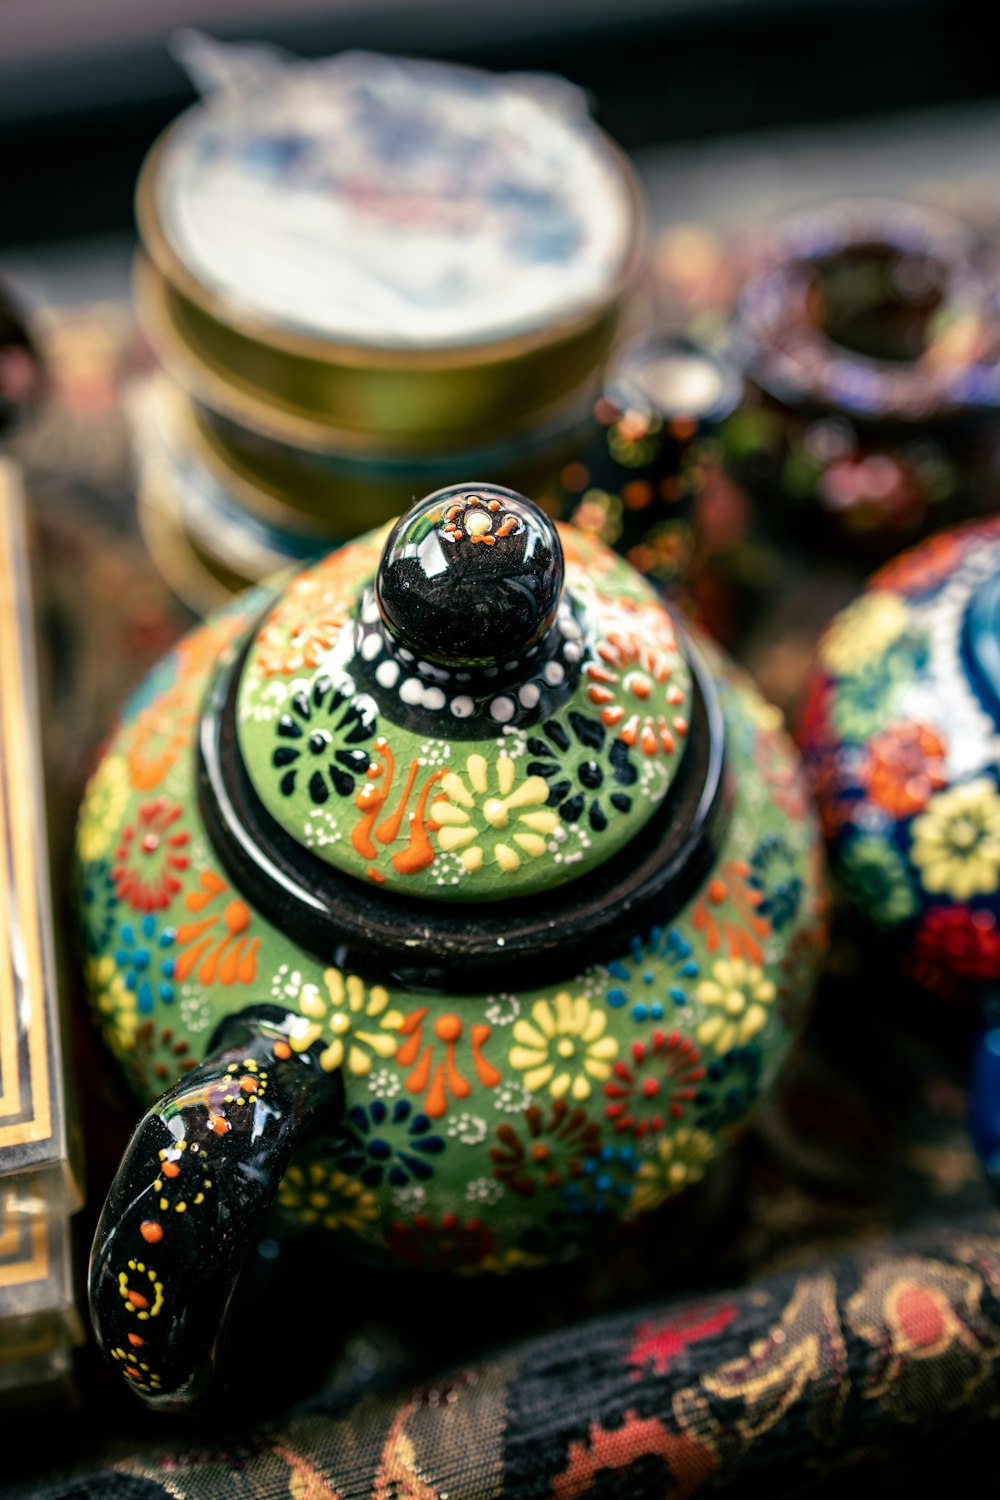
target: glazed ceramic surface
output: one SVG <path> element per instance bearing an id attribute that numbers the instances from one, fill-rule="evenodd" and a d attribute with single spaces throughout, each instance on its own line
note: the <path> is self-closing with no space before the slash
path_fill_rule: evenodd
<path id="1" fill-rule="evenodd" d="M 990 493 L 989 464 L 998 435 L 1000 330 L 989 276 L 978 262 L 981 251 L 964 225 L 910 204 L 860 199 L 796 216 L 778 230 L 762 268 L 747 278 L 738 299 L 731 327 L 732 350 L 757 394 L 726 427 L 728 456 L 746 481 L 792 518 L 796 513 L 814 529 L 821 517 L 830 532 L 890 549 L 930 528 L 979 510 Z"/>
<path id="2" fill-rule="evenodd" d="M 872 578 L 865 592 L 836 619 L 819 648 L 819 670 L 805 724 L 806 750 L 835 871 L 844 888 L 874 922 L 901 935 L 913 957 L 951 976 L 980 983 L 1000 976 L 1000 665 L 996 647 L 1000 581 L 1000 520 L 943 532 L 889 564 Z"/>
<path id="3" fill-rule="evenodd" d="M 181 643 L 132 699 L 88 792 L 77 835 L 88 978 L 98 1020 L 133 1084 L 146 1100 L 191 1075 L 156 1111 L 148 1158 L 136 1147 L 119 1191 L 123 1214 L 145 1204 L 132 1246 L 107 1235 L 98 1271 L 117 1280 L 123 1326 L 149 1342 L 128 1309 L 179 1319 L 170 1288 L 219 1214 L 227 1165 L 265 1095 L 275 1120 L 300 1120 L 305 1095 L 330 1124 L 302 1145 L 291 1126 L 267 1160 L 283 1172 L 276 1209 L 291 1224 L 329 1231 L 346 1251 L 402 1265 L 467 1272 L 532 1266 L 570 1254 L 619 1220 L 646 1213 L 698 1178 L 768 1089 L 804 1017 L 824 925 L 817 833 L 781 718 L 707 643 L 694 644 L 642 580 L 599 543 L 563 528 L 560 545 L 541 512 L 508 492 L 481 486 L 422 503 L 393 531 L 372 589 L 385 534 L 373 534 L 328 557 L 274 594 L 255 591 Z M 151 1400 L 156 1363 L 131 1361 L 118 1325 L 102 1337 Z M 451 594 L 480 579 L 452 620 L 434 591 L 445 568 Z M 248 807 L 268 839 L 246 838 Z"/>
<path id="4" fill-rule="evenodd" d="M 595 408 L 596 432 L 588 450 L 562 470 L 562 502 L 573 525 L 614 547 L 643 575 L 676 598 L 697 568 L 696 553 L 710 550 L 716 529 L 710 495 L 718 480 L 721 459 L 720 428 L 741 400 L 743 384 L 737 372 L 707 348 L 663 330 L 638 336 L 619 350 Z"/>

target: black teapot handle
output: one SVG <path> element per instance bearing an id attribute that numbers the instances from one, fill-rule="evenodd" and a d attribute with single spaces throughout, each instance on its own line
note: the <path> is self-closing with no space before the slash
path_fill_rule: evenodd
<path id="1" fill-rule="evenodd" d="M 99 1345 L 134 1391 L 152 1408 L 190 1408 L 214 1384 L 227 1312 L 238 1278 L 294 1150 L 313 1130 L 332 1127 L 344 1112 L 344 1091 L 341 1073 L 325 1071 L 319 1063 L 320 1043 L 297 1050 L 295 1017 L 280 1007 L 258 1004 L 224 1021 L 214 1036 L 210 1056 L 157 1101 L 134 1132 L 105 1204 L 92 1248 L 89 1278 L 91 1316 Z"/>

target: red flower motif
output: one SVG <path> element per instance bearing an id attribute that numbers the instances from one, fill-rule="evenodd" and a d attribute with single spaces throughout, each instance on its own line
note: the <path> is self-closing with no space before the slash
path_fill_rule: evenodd
<path id="1" fill-rule="evenodd" d="M 636 1041 L 631 1048 L 631 1064 L 619 1058 L 612 1067 L 613 1076 L 605 1085 L 605 1094 L 612 1102 L 606 1106 L 605 1113 L 619 1132 L 630 1131 L 640 1139 L 651 1130 L 663 1130 L 668 1115 L 675 1120 L 682 1117 L 685 1105 L 694 1098 L 696 1091 L 694 1085 L 702 1081 L 705 1075 L 700 1052 L 693 1042 L 675 1032 L 668 1034 L 656 1030 L 648 1042 Z"/>
<path id="2" fill-rule="evenodd" d="M 890 727 L 870 741 L 865 774 L 869 796 L 874 803 L 899 818 L 912 816 L 926 806 L 932 792 L 946 784 L 944 772 L 945 742 L 937 730 L 921 724 L 901 723 Z"/>
<path id="3" fill-rule="evenodd" d="M 385 1240 L 388 1249 L 410 1267 L 434 1271 L 468 1272 L 473 1270 L 494 1251 L 495 1234 L 476 1217 L 462 1222 L 455 1213 L 446 1213 L 436 1226 L 427 1215 L 418 1215 L 408 1224 L 395 1222 L 386 1229 Z"/>
<path id="4" fill-rule="evenodd" d="M 1000 978 L 1000 939 L 994 914 L 986 910 L 975 910 L 962 906 L 933 908 L 925 916 L 915 937 L 915 955 L 971 981 L 986 982 Z"/>
<path id="5" fill-rule="evenodd" d="M 174 827 L 184 811 L 179 804 L 172 804 L 164 796 L 141 804 L 136 822 L 125 827 L 115 858 L 112 874 L 118 896 L 136 910 L 150 912 L 165 909 L 183 887 L 178 873 L 188 869 L 190 858 L 187 849 L 191 836 L 185 831 Z"/>
<path id="6" fill-rule="evenodd" d="M 660 626 L 657 635 L 655 621 L 649 621 L 650 631 L 643 636 L 641 621 L 635 631 L 612 631 L 597 647 L 598 660 L 585 664 L 584 673 L 590 685 L 587 689 L 588 698 L 600 711 L 601 720 L 630 748 L 638 745 L 645 755 L 652 757 L 660 753 L 671 754 L 677 749 L 677 738 L 685 739 L 689 728 L 687 720 L 678 710 L 684 702 L 684 692 L 670 681 L 677 654 L 675 639 Z"/>

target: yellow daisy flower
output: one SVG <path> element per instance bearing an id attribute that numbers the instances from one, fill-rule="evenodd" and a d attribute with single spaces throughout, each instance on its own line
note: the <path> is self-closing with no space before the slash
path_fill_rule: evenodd
<path id="1" fill-rule="evenodd" d="M 909 609 L 898 595 L 885 591 L 875 590 L 863 595 L 842 612 L 821 641 L 819 654 L 822 663 L 838 676 L 852 676 L 862 671 L 874 659 L 884 654 L 903 633 L 909 622 Z"/>
<path id="2" fill-rule="evenodd" d="M 654 1155 L 638 1168 L 628 1208 L 630 1215 L 650 1212 L 684 1188 L 702 1178 L 707 1165 L 717 1152 L 716 1144 L 707 1132 L 696 1128 L 682 1128 L 658 1141 Z"/>
<path id="3" fill-rule="evenodd" d="M 549 839 L 560 824 L 558 811 L 545 806 L 550 790 L 547 781 L 539 775 L 529 776 L 516 785 L 517 763 L 509 756 L 501 753 L 495 765 L 495 787 L 491 794 L 489 761 L 479 752 L 467 756 L 465 776 L 451 770 L 441 780 L 441 792 L 432 805 L 432 819 L 437 826 L 436 838 L 441 851 L 455 854 L 467 872 L 476 873 L 489 858 L 508 874 L 518 869 L 525 858 L 538 858 L 546 853 Z"/>
<path id="4" fill-rule="evenodd" d="M 286 1172 L 278 1188 L 278 1204 L 288 1213 L 307 1226 L 320 1226 L 330 1230 L 361 1231 L 379 1217 L 379 1210 L 375 1197 L 360 1181 L 336 1170 L 328 1172 L 321 1164 L 314 1162 L 306 1166 L 291 1165 Z"/>
<path id="5" fill-rule="evenodd" d="M 113 755 L 104 760 L 88 786 L 77 830 L 77 847 L 80 858 L 85 861 L 94 861 L 105 855 L 115 840 L 128 803 L 130 792 L 130 781 L 126 760 L 121 756 Z"/>
<path id="6" fill-rule="evenodd" d="M 532 1006 L 531 1019 L 523 1018 L 514 1023 L 513 1034 L 516 1043 L 509 1055 L 511 1066 L 524 1073 L 524 1085 L 532 1093 L 546 1088 L 554 1098 L 560 1099 L 568 1095 L 578 1103 L 590 1097 L 593 1079 L 600 1083 L 610 1078 L 612 1062 L 619 1051 L 615 1037 L 605 1035 L 607 1020 L 606 1013 L 583 996 L 574 997 L 563 990 L 552 1001 L 541 999 Z"/>
<path id="7" fill-rule="evenodd" d="M 694 990 L 695 997 L 702 1005 L 715 1008 L 715 1013 L 708 1016 L 699 1024 L 697 1035 L 703 1045 L 713 1046 L 720 1055 L 737 1045 L 743 1046 L 762 1030 L 767 1020 L 767 1008 L 776 997 L 775 983 L 767 978 L 760 967 L 741 958 L 718 960 L 713 966 L 711 979 L 702 980 Z"/>
<path id="8" fill-rule="evenodd" d="M 912 824 L 911 861 L 920 869 L 923 886 L 932 894 L 945 894 L 959 901 L 994 892 L 1000 882 L 1000 795 L 990 778 L 981 777 L 952 787 L 933 796 L 926 809 Z"/>
<path id="9" fill-rule="evenodd" d="M 324 973 L 325 995 L 315 984 L 305 983 L 299 992 L 299 1008 L 304 1018 L 289 1036 L 290 1045 L 297 1051 L 304 1051 L 325 1034 L 330 1040 L 318 1059 L 322 1068 L 329 1072 L 345 1067 L 355 1076 L 362 1077 L 369 1075 L 376 1058 L 384 1062 L 395 1056 L 399 1043 L 398 1030 L 404 1018 L 402 1012 L 390 1006 L 390 995 L 384 987 L 375 985 L 368 989 L 357 975 L 343 975 L 339 969 L 329 968 Z"/>

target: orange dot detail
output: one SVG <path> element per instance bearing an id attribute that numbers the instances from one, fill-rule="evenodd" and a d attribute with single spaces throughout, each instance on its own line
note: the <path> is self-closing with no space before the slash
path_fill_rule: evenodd
<path id="1" fill-rule="evenodd" d="M 434 1027 L 435 1033 L 443 1042 L 456 1042 L 461 1035 L 462 1027 L 461 1019 L 457 1016 L 452 1014 L 446 1014 L 435 1020 Z"/>
<path id="2" fill-rule="evenodd" d="M 287 1060 L 291 1055 L 291 1048 L 287 1042 L 278 1040 L 274 1044 L 273 1050 L 275 1056 L 280 1059 Z"/>
<path id="3" fill-rule="evenodd" d="M 155 1221 L 144 1221 L 140 1226 L 140 1232 L 142 1236 L 148 1243 L 155 1244 L 162 1240 L 163 1236 L 163 1230 L 161 1225 Z"/>
<path id="4" fill-rule="evenodd" d="M 162 1164 L 162 1171 L 164 1175 L 170 1178 L 176 1178 L 180 1172 L 180 1166 L 177 1162 L 168 1160 Z"/>
<path id="5" fill-rule="evenodd" d="M 230 933 L 235 934 L 245 931 L 250 926 L 250 911 L 242 901 L 231 901 L 225 910 L 225 923 Z"/>

